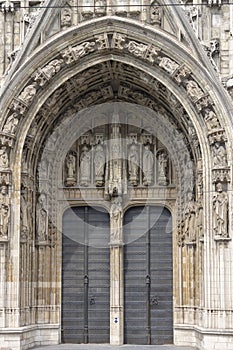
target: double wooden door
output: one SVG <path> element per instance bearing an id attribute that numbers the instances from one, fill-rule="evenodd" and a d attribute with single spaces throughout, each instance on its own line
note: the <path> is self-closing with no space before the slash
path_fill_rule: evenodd
<path id="1" fill-rule="evenodd" d="M 160 207 L 147 206 L 145 207 L 132 207 L 125 213 L 124 220 L 124 331 L 124 340 L 126 344 L 173 344 L 172 261 L 172 232 L 171 215 L 169 211 Z M 109 246 L 109 214 L 101 208 L 81 207 L 67 209 L 63 217 L 62 290 L 62 328 L 63 342 L 70 343 L 109 343 L 110 323 L 109 317 L 110 311 L 110 269 Z"/>

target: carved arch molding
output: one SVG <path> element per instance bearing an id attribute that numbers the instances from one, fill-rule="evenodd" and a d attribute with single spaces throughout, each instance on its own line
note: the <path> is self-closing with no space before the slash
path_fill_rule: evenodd
<path id="1" fill-rule="evenodd" d="M 152 110 L 158 121 L 157 130 L 160 134 L 162 144 L 166 145 L 176 172 L 179 197 L 178 206 L 181 213 L 186 207 L 191 216 L 203 215 L 203 199 L 210 199 L 213 204 L 212 209 L 215 214 L 217 204 L 222 197 L 224 217 L 219 221 L 218 213 L 213 227 L 216 239 L 229 239 L 229 229 L 231 222 L 227 213 L 231 202 L 227 192 L 231 185 L 230 166 L 231 142 L 229 138 L 230 128 L 225 128 L 227 119 L 226 112 L 218 99 L 221 92 L 217 89 L 211 91 L 211 79 L 204 71 L 187 50 L 168 36 L 148 29 L 148 36 L 144 35 L 141 28 L 137 28 L 136 33 L 133 25 L 123 31 L 117 23 L 109 23 L 109 30 L 103 32 L 101 21 L 96 27 L 95 34 L 89 35 L 84 27 L 83 32 L 71 31 L 63 35 L 63 40 L 55 39 L 51 44 L 51 53 L 45 57 L 42 50 L 32 58 L 27 74 L 24 66 L 15 77 L 14 97 L 9 98 L 9 91 L 13 91 L 13 82 L 3 98 L 6 101 L 3 106 L 4 124 L 2 124 L 0 153 L 1 185 L 4 189 L 2 196 L 5 203 L 4 222 L 1 238 L 7 240 L 10 236 L 9 228 L 10 216 L 10 196 L 12 183 L 16 190 L 24 189 L 21 198 L 21 227 L 27 226 L 22 222 L 24 202 L 36 208 L 36 203 L 42 207 L 53 199 L 49 193 L 50 198 L 41 198 L 41 193 L 34 194 L 38 184 L 38 169 L 42 167 L 41 163 L 43 150 L 46 149 L 46 140 L 51 140 L 57 127 L 73 116 L 77 116 L 88 108 L 112 101 L 133 103 Z M 184 241 L 186 223 L 178 214 L 179 242 Z M 190 183 L 186 187 L 183 174 L 188 167 Z M 147 125 L 140 130 L 146 134 L 151 134 L 151 126 Z M 22 180 L 20 185 L 17 180 L 20 158 Z M 22 240 L 27 237 L 26 228 L 21 230 Z M 180 158 L 182 148 L 187 150 L 187 154 Z M 203 174 L 207 180 L 203 190 Z M 192 204 L 195 210 L 187 207 L 187 203 Z M 51 232 L 55 229 L 50 223 Z M 226 97 L 222 91 L 224 103 Z M 189 198 L 187 192 L 192 192 Z M 27 220 L 26 211 L 24 219 Z M 220 222 L 224 222 L 224 228 Z M 175 155 L 179 155 L 177 160 Z"/>

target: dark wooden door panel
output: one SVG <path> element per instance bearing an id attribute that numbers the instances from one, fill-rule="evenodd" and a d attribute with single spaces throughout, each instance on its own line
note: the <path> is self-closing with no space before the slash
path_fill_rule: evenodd
<path id="1" fill-rule="evenodd" d="M 63 248 L 62 259 L 63 263 L 62 274 L 62 316 L 63 342 L 70 343 L 83 343 L 85 340 L 91 343 L 109 343 L 109 308 L 110 298 L 109 293 L 110 277 L 109 244 L 109 217 L 107 213 L 102 210 L 86 207 L 75 207 L 67 210 L 64 215 L 63 220 Z M 87 320 L 88 329 L 84 332 L 85 316 Z M 84 288 L 84 281 L 86 281 L 86 288 Z"/>

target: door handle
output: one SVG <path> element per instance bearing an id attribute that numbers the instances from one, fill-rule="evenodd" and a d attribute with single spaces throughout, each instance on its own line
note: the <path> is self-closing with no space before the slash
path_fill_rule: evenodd
<path id="1" fill-rule="evenodd" d="M 150 305 L 153 306 L 153 305 L 157 306 L 159 303 L 159 297 L 157 296 L 152 296 L 150 299 Z"/>
<path id="2" fill-rule="evenodd" d="M 95 303 L 95 297 L 93 295 L 90 299 L 90 305 L 94 305 Z"/>

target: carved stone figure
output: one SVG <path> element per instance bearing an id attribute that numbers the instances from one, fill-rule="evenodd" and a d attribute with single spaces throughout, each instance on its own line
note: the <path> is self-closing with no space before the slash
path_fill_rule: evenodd
<path id="1" fill-rule="evenodd" d="M 83 186 L 88 186 L 88 185 L 90 182 L 90 174 L 91 156 L 87 146 L 85 144 L 82 149 L 82 152 L 80 156 L 80 185 Z"/>
<path id="2" fill-rule="evenodd" d="M 8 205 L 9 204 L 9 200 L 7 186 L 3 185 L 2 187 L 1 185 L 0 192 L 0 204 L 2 204 L 3 203 Z"/>
<path id="3" fill-rule="evenodd" d="M 94 166 L 95 178 L 95 182 L 97 187 L 103 186 L 104 180 L 105 162 L 105 154 L 103 146 L 101 144 L 97 144 L 95 151 L 94 160 Z"/>
<path id="4" fill-rule="evenodd" d="M 106 5 L 106 0 L 96 0 L 95 3 L 95 13 L 100 14 L 104 14 L 106 12 L 106 8 L 107 4 Z"/>
<path id="5" fill-rule="evenodd" d="M 161 185 L 166 185 L 167 183 L 167 175 L 168 157 L 166 152 L 164 151 L 163 151 L 159 153 L 158 158 L 158 184 Z"/>
<path id="6" fill-rule="evenodd" d="M 188 202 L 184 211 L 184 233 L 188 242 L 195 242 L 196 240 L 196 228 L 195 224 L 196 214 L 196 208 L 195 203 L 193 200 L 193 196 L 191 192 L 190 191 L 187 195 L 187 198 Z"/>
<path id="7" fill-rule="evenodd" d="M 139 156 L 137 147 L 134 143 L 130 146 L 128 154 L 128 167 L 129 177 L 129 181 L 131 185 L 136 186 L 138 182 L 138 174 L 139 160 Z"/>
<path id="8" fill-rule="evenodd" d="M 0 148 L 0 168 L 8 168 L 9 164 L 9 162 L 7 148 L 3 146 L 3 147 Z"/>
<path id="9" fill-rule="evenodd" d="M 10 213 L 9 209 L 9 205 L 8 205 L 4 203 L 0 203 L 0 237 L 5 238 L 9 237 L 8 236 L 8 231 L 9 217 Z"/>
<path id="10" fill-rule="evenodd" d="M 163 57 L 160 62 L 159 65 L 161 67 L 169 73 L 171 74 L 174 73 L 174 72 L 179 66 L 176 62 L 167 57 Z"/>
<path id="11" fill-rule="evenodd" d="M 4 126 L 3 131 L 3 132 L 8 133 L 14 135 L 16 131 L 18 123 L 19 123 L 17 112 L 16 114 L 15 112 L 9 116 Z"/>
<path id="12" fill-rule="evenodd" d="M 121 197 L 117 197 L 113 198 L 110 211 L 110 220 L 111 229 L 110 233 L 111 237 L 111 242 L 117 241 L 121 240 L 123 214 L 122 205 L 122 201 Z"/>
<path id="13" fill-rule="evenodd" d="M 159 6 L 152 5 L 150 8 L 150 14 L 151 20 L 151 24 L 154 24 L 160 26 L 161 24 L 161 19 L 162 19 L 161 15 L 161 11 Z"/>
<path id="14" fill-rule="evenodd" d="M 26 104 L 28 105 L 32 102 L 33 98 L 35 95 L 37 91 L 36 88 L 37 84 L 36 83 L 32 83 L 34 84 L 29 85 L 26 87 L 24 89 L 18 97 L 21 100 Z"/>
<path id="15" fill-rule="evenodd" d="M 46 82 L 47 81 L 51 79 L 54 75 L 60 71 L 63 60 L 59 59 L 55 59 L 45 66 L 37 71 L 35 75 L 34 80 L 37 81 L 40 86 L 43 86 Z"/>
<path id="16" fill-rule="evenodd" d="M 196 34 L 198 34 L 198 23 L 199 11 L 197 6 L 193 5 L 194 6 L 190 6 L 188 13 L 189 14 L 190 22 Z"/>
<path id="17" fill-rule="evenodd" d="M 208 108 L 205 111 L 205 116 L 204 116 L 208 131 L 211 132 L 212 130 L 221 128 L 220 124 L 216 115 L 213 111 Z"/>
<path id="18" fill-rule="evenodd" d="M 65 28 L 71 26 L 72 24 L 72 10 L 69 8 L 64 8 L 63 10 L 62 8 L 61 15 L 61 27 Z"/>
<path id="19" fill-rule="evenodd" d="M 69 152 L 66 157 L 65 163 L 67 172 L 66 183 L 67 186 L 71 186 L 75 185 L 76 181 L 76 159 L 75 155 L 71 152 Z"/>
<path id="20" fill-rule="evenodd" d="M 41 193 L 38 199 L 36 209 L 36 226 L 37 232 L 36 230 L 37 240 L 40 241 L 46 241 L 48 236 L 48 215 L 47 211 L 45 207 L 46 203 L 46 198 L 45 194 Z"/>
<path id="21" fill-rule="evenodd" d="M 226 150 L 224 146 L 218 142 L 215 142 L 213 145 L 212 149 L 213 159 L 213 166 L 216 167 L 222 167 L 227 166 L 227 154 Z"/>
<path id="22" fill-rule="evenodd" d="M 26 240 L 30 231 L 30 216 L 29 211 L 28 204 L 26 196 L 25 189 L 21 195 L 21 204 L 20 209 L 21 227 L 21 238 L 22 240 Z"/>
<path id="23" fill-rule="evenodd" d="M 201 89 L 195 81 L 191 80 L 187 82 L 186 88 L 188 96 L 190 96 L 191 99 L 194 100 L 198 99 L 203 96 L 203 93 Z"/>
<path id="24" fill-rule="evenodd" d="M 203 205 L 201 196 L 198 200 L 197 204 L 196 217 L 197 237 L 198 236 L 200 240 L 203 240 L 204 236 L 203 225 Z"/>
<path id="25" fill-rule="evenodd" d="M 226 192 L 223 192 L 222 186 L 221 182 L 216 185 L 216 192 L 213 198 L 213 206 L 214 210 L 213 217 L 213 226 L 215 234 L 215 235 L 224 237 L 228 237 L 228 196 Z"/>
<path id="26" fill-rule="evenodd" d="M 143 184 L 147 186 L 149 186 L 151 185 L 153 181 L 154 165 L 154 156 L 150 149 L 150 145 L 148 144 L 146 144 L 144 149 L 143 156 L 143 165 L 142 165 L 144 177 L 143 178 Z"/>
<path id="27" fill-rule="evenodd" d="M 75 60 L 77 60 L 81 57 L 82 57 L 95 50 L 95 42 L 85 42 L 81 44 L 73 47 L 71 48 L 66 49 L 62 52 L 62 56 L 63 56 L 67 64 L 69 64 Z"/>

